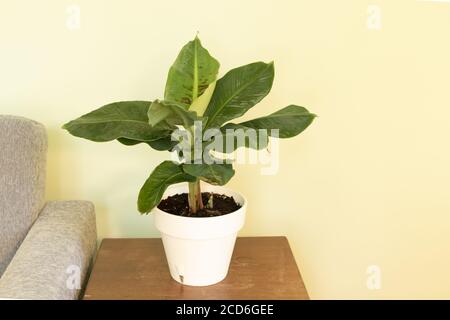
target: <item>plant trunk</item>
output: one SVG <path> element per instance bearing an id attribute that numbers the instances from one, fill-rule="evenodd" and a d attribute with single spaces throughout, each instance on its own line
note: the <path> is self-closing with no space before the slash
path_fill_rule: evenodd
<path id="1" fill-rule="evenodd" d="M 200 210 L 204 208 L 201 191 L 200 184 L 200 180 L 198 179 L 194 182 L 189 182 L 189 191 L 188 198 L 189 202 L 190 212 L 194 215 Z M 192 162 L 192 157 L 195 156 L 194 148 L 195 144 L 195 132 L 194 127 L 190 127 L 192 128 L 188 128 L 188 130 L 191 136 L 191 160 Z"/>
<path id="2" fill-rule="evenodd" d="M 196 214 L 198 210 L 200 210 L 204 208 L 201 192 L 200 184 L 200 180 L 195 181 L 197 182 L 190 182 L 189 185 L 189 194 L 188 196 L 190 211 L 192 214 Z"/>

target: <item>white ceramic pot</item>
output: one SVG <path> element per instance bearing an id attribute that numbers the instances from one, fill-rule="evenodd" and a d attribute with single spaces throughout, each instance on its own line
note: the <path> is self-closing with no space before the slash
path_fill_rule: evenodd
<path id="1" fill-rule="evenodd" d="M 204 218 L 186 217 L 169 214 L 155 207 L 152 212 L 156 228 L 161 232 L 164 247 L 172 278 L 182 284 L 194 286 L 205 286 L 214 284 L 223 280 L 227 274 L 237 234 L 244 224 L 247 202 L 242 195 L 224 187 L 202 184 L 202 192 L 213 192 L 233 197 L 242 207 L 235 212 L 221 216 Z M 187 183 L 170 186 L 164 194 L 163 199 L 175 194 L 189 192 Z"/>

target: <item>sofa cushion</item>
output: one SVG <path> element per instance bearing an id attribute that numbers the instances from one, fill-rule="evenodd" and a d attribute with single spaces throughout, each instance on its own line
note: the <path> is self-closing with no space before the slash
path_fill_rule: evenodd
<path id="1" fill-rule="evenodd" d="M 42 125 L 34 121 L 19 117 L 0 115 L 0 277 L 6 268 L 44 205 L 45 189 L 45 171 L 47 144 L 47 139 L 45 129 Z"/>

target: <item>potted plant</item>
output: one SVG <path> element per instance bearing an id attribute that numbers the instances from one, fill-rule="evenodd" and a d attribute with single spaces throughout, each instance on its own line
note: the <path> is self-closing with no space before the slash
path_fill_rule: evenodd
<path id="1" fill-rule="evenodd" d="M 218 80 L 219 63 L 201 44 L 198 36 L 184 46 L 169 71 L 163 100 L 148 101 L 126 101 L 111 103 L 66 124 L 62 127 L 75 136 L 99 142 L 116 140 L 127 146 L 143 143 L 158 151 L 169 151 L 177 157 L 175 161 L 164 161 L 153 170 L 140 191 L 138 199 L 138 210 L 143 214 L 153 213 L 156 227 L 160 229 L 171 275 L 176 281 L 188 285 L 200 286 L 214 284 L 224 279 L 227 273 L 237 234 L 244 224 L 247 202 L 241 194 L 223 187 L 234 174 L 233 164 L 219 155 L 233 152 L 240 147 L 259 149 L 266 148 L 270 137 L 289 138 L 298 135 L 311 124 L 315 116 L 302 106 L 290 105 L 267 116 L 239 123 L 229 122 L 243 115 L 266 96 L 271 89 L 274 77 L 274 63 L 256 62 L 233 69 Z"/>

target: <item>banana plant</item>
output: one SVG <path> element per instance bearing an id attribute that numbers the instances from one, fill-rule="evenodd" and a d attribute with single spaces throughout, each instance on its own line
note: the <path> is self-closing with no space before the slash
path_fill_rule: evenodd
<path id="1" fill-rule="evenodd" d="M 193 150 L 196 139 L 200 139 L 202 153 L 208 148 L 208 142 L 196 133 L 196 124 L 200 123 L 202 130 L 213 130 L 216 134 L 213 140 L 217 143 L 217 135 L 222 135 L 222 143 L 231 137 L 232 147 L 219 151 L 227 153 L 235 151 L 239 147 L 261 149 L 267 146 L 269 136 L 277 134 L 279 138 L 289 138 L 297 135 L 307 128 L 316 117 L 305 108 L 295 105 L 290 105 L 269 115 L 248 121 L 237 123 L 231 121 L 242 116 L 265 97 L 270 92 L 274 78 L 274 63 L 256 62 L 230 70 L 218 80 L 219 63 L 202 45 L 200 39 L 197 37 L 182 48 L 175 61 L 169 70 L 163 99 L 158 99 L 151 101 L 124 101 L 108 104 L 67 123 L 63 127 L 72 135 L 97 142 L 105 142 L 115 140 L 127 146 L 131 146 L 143 143 L 156 150 L 161 151 L 178 152 L 181 161 L 164 161 L 153 170 L 140 191 L 138 198 L 138 210 L 143 214 L 148 213 L 159 204 L 166 189 L 173 184 L 183 182 L 189 183 L 189 202 L 190 212 L 194 215 L 204 207 L 201 194 L 200 181 L 215 185 L 225 185 L 235 174 L 232 163 L 207 163 L 195 161 L 191 157 L 187 160 L 186 154 Z M 246 133 L 251 130 L 267 130 L 267 135 L 244 139 L 238 139 L 234 132 Z M 176 148 L 181 138 L 174 138 L 176 132 L 181 131 L 188 134 L 188 150 Z"/>

